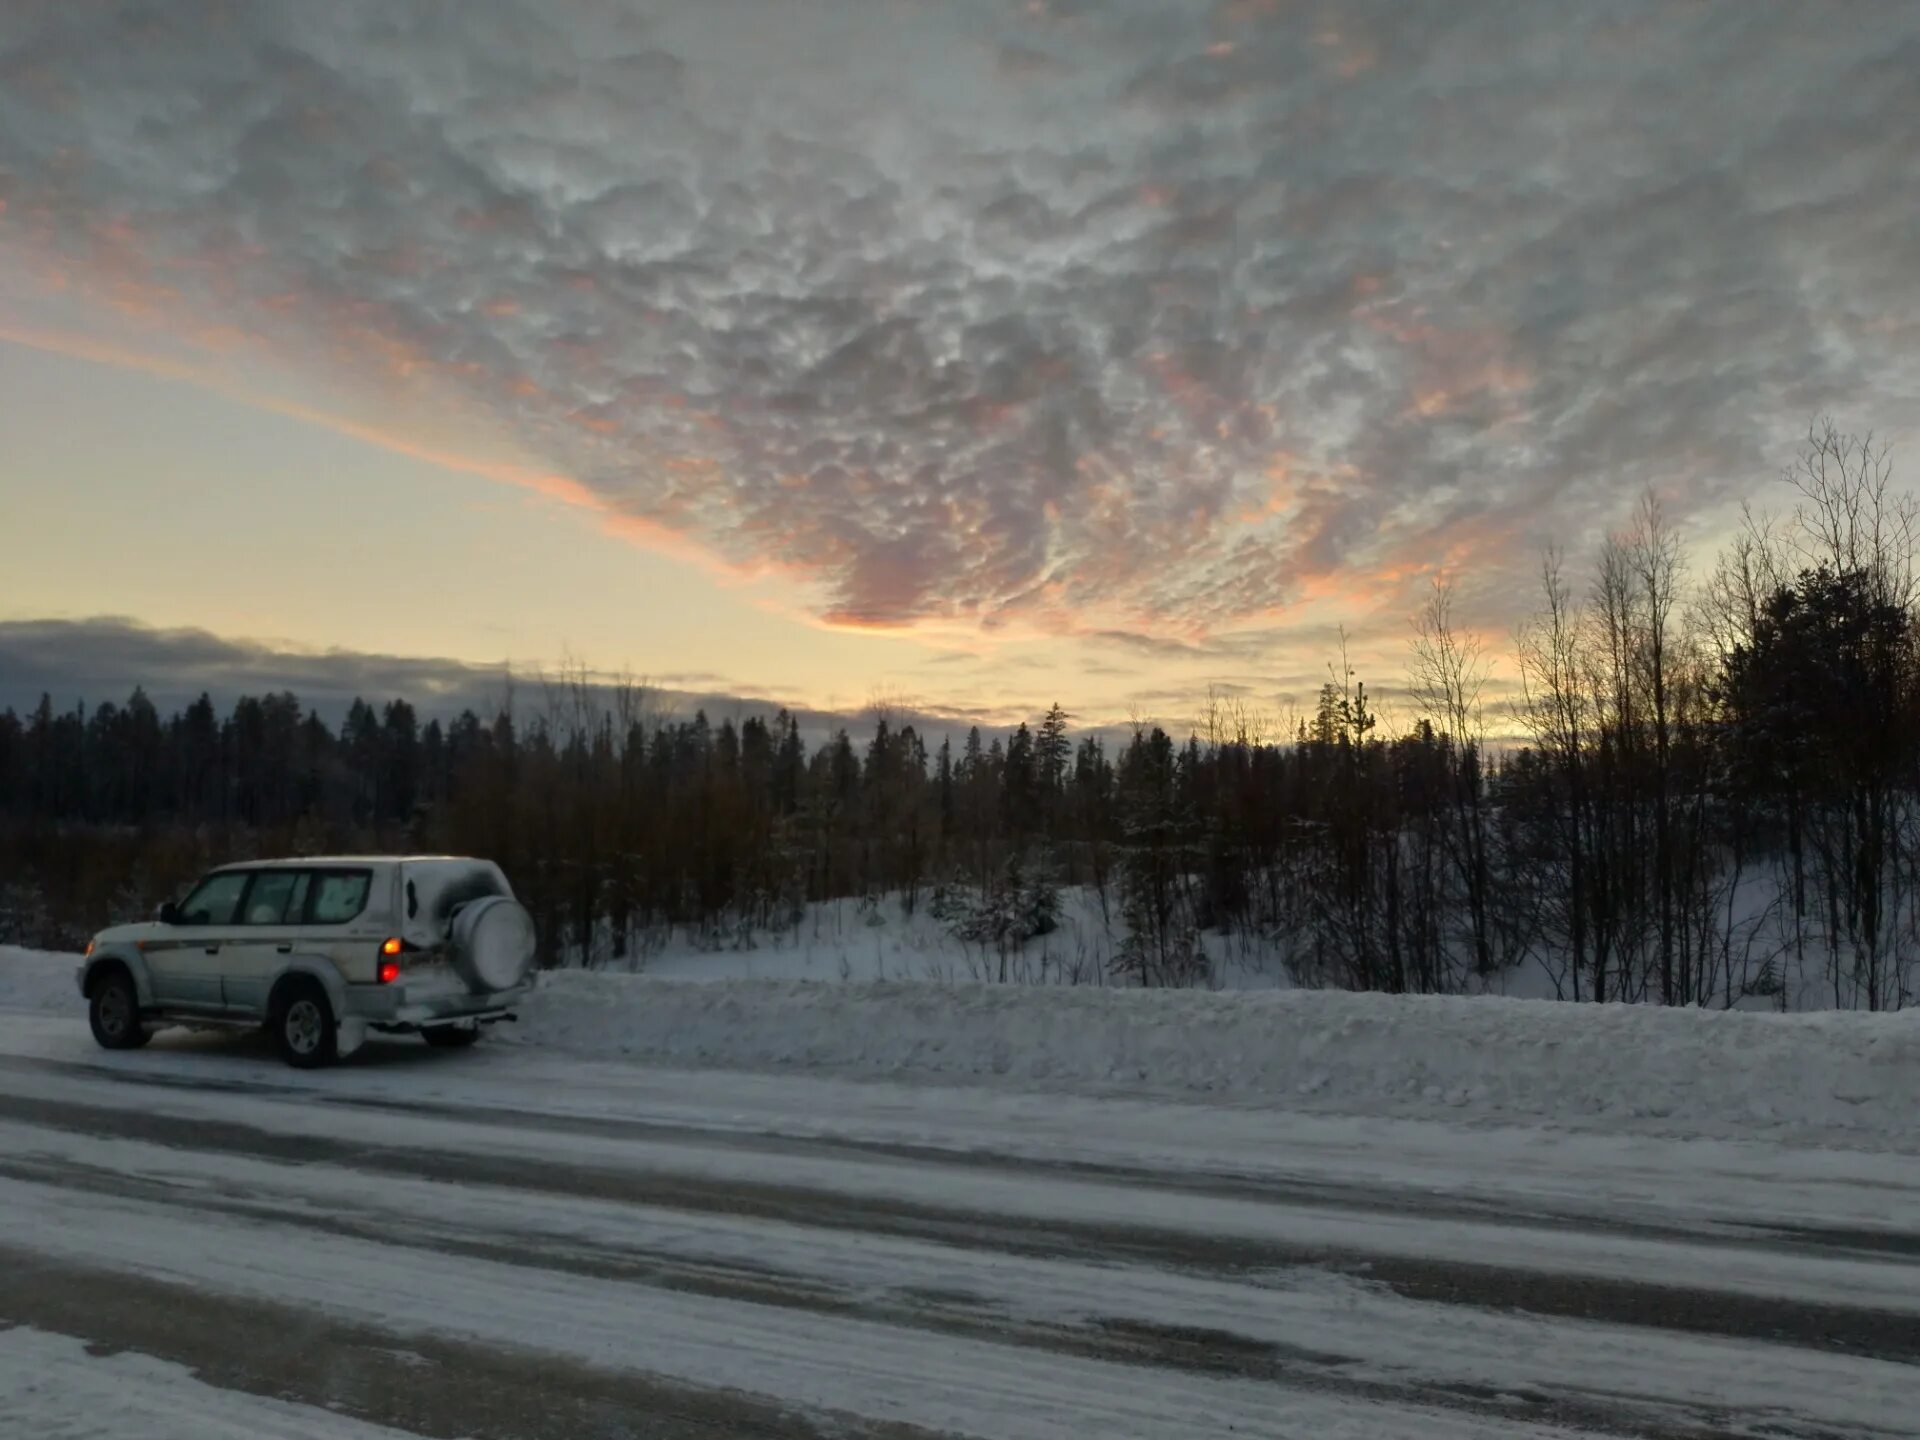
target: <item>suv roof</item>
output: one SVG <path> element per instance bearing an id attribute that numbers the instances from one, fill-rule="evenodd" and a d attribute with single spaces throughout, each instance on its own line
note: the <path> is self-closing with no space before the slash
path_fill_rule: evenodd
<path id="1" fill-rule="evenodd" d="M 324 855 L 274 858 L 235 862 L 215 867 L 209 873 L 230 870 L 245 870 L 345 865 L 402 864 L 420 862 L 462 861 L 479 864 L 488 862 L 480 861 L 477 857 L 427 854 L 404 855 Z"/>

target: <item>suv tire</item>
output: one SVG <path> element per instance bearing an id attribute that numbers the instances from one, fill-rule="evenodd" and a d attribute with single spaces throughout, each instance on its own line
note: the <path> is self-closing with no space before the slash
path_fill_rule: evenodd
<path id="1" fill-rule="evenodd" d="M 276 1050 L 284 1061 L 295 1068 L 310 1069 L 323 1067 L 333 1062 L 337 1055 L 337 1025 L 328 996 L 320 983 L 309 979 L 287 981 L 275 995 L 268 1026 Z"/>
<path id="2" fill-rule="evenodd" d="M 89 1021 L 93 1036 L 100 1047 L 111 1050 L 134 1049 L 144 1045 L 150 1036 L 140 1021 L 137 994 L 131 976 L 117 965 L 98 976 L 94 981 L 89 994 Z"/>
<path id="3" fill-rule="evenodd" d="M 422 1036 L 428 1045 L 440 1048 L 464 1048 L 472 1046 L 480 1039 L 481 1031 L 477 1025 L 443 1025 L 428 1028 L 422 1031 Z"/>

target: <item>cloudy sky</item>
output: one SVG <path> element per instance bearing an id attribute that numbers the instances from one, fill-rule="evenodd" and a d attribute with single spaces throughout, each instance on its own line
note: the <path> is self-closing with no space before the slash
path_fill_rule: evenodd
<path id="1" fill-rule="evenodd" d="M 1345 626 L 1360 670 L 1388 689 L 1402 676 L 1408 619 L 1435 573 L 1455 579 L 1463 617 L 1502 647 L 1548 542 L 1579 558 L 1651 486 L 1704 554 L 1744 499 L 1781 504 L 1775 477 L 1815 414 L 1903 442 L 1920 433 L 1920 6 L 1859 4 L 1005 0 L 466 0 L 458 5 L 390 0 L 10 0 L 0 7 L 0 649 L 62 685 L 190 687 L 225 655 L 299 683 L 326 649 L 328 683 L 436 684 L 465 667 L 574 660 L 683 688 L 854 707 L 875 690 L 942 712 L 1014 717 L 1059 698 L 1088 719 L 1190 717 L 1209 683 L 1276 710 L 1312 694 Z"/>

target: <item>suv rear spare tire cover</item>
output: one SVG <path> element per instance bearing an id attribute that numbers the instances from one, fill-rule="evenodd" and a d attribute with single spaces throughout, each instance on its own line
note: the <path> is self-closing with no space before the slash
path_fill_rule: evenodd
<path id="1" fill-rule="evenodd" d="M 472 990 L 483 993 L 511 989 L 523 983 L 534 961 L 535 930 L 529 913 L 513 899 L 494 895 L 461 907 L 453 918 L 451 938 L 453 964 Z"/>

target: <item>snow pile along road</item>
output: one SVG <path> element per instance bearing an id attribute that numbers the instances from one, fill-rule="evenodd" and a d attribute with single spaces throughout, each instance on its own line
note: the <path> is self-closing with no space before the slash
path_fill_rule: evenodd
<path id="1" fill-rule="evenodd" d="M 547 975 L 500 1037 L 550 1054 L 700 1068 L 825 1071 L 844 1075 L 966 1082 L 1004 1080 L 1030 1089 L 1102 1089 L 1152 1096 L 1199 1094 L 1302 1111 L 1634 1131 L 1909 1149 L 1920 1086 L 1920 1011 L 1877 1015 L 1833 1011 L 1788 1015 L 1502 999 L 1415 997 L 1304 991 L 1215 993 L 1084 988 L 742 980 L 698 983 L 568 971 Z M 81 1017 L 73 976 L 78 957 L 0 947 L 0 1009 Z"/>
<path id="2" fill-rule="evenodd" d="M 1288 1108 L 1560 1124 L 1622 1124 L 1668 1133 L 1750 1135 L 1758 1131 L 1807 1133 L 1857 1143 L 1906 1144 L 1920 1087 L 1920 1013 L 1781 1015 L 1479 998 L 1463 999 L 1326 992 L 1223 993 L 898 984 L 686 983 L 567 972 L 548 976 L 522 1011 L 521 1041 L 571 1053 L 720 1068 L 807 1068 L 876 1076 L 997 1077 L 1029 1084 L 1108 1087 L 1284 1101 Z"/>
<path id="3" fill-rule="evenodd" d="M 75 1014 L 81 1002 L 75 978 L 81 959 L 79 955 L 0 946 L 0 1010 Z"/>

